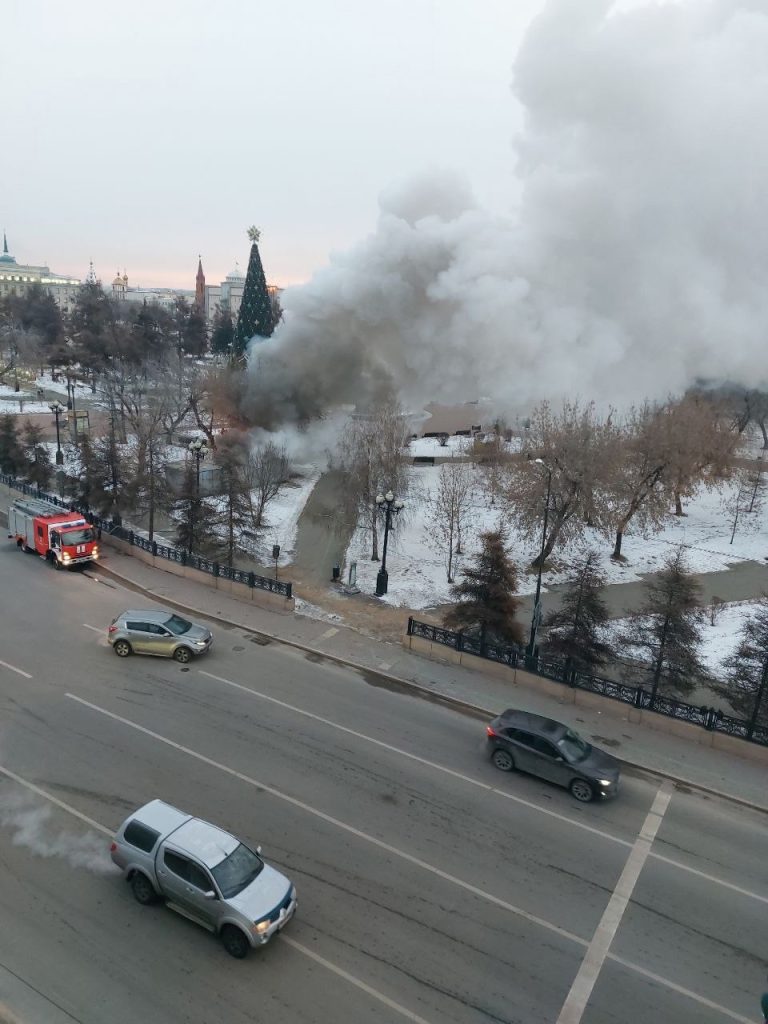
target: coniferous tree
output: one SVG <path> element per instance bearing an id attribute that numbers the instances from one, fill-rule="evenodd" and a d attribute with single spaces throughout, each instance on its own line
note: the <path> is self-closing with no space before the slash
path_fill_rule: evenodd
<path id="1" fill-rule="evenodd" d="M 567 679 L 573 671 L 592 671 L 604 663 L 611 652 L 610 645 L 603 640 L 602 629 L 608 619 L 608 612 L 601 593 L 606 581 L 605 574 L 599 569 L 599 558 L 597 552 L 590 550 L 576 567 L 558 610 L 550 613 L 543 624 L 547 631 L 546 652 L 563 657 L 565 661 L 564 674 Z"/>
<path id="2" fill-rule="evenodd" d="M 79 450 L 80 470 L 76 478 L 70 479 L 70 485 L 77 495 L 78 503 L 88 509 L 93 509 L 101 515 L 109 517 L 119 524 L 122 520 L 126 471 L 126 458 L 117 443 L 115 435 L 111 433 L 102 438 L 93 439 L 86 436 L 82 438 Z"/>
<path id="3" fill-rule="evenodd" d="M 100 479 L 96 456 L 94 454 L 90 437 L 86 434 L 82 439 L 79 450 L 79 471 L 68 479 L 68 485 L 74 496 L 77 505 L 88 511 L 94 509 L 101 512 L 104 506 L 108 503 L 105 498 L 104 481 Z"/>
<path id="4" fill-rule="evenodd" d="M 225 531 L 224 552 L 228 565 L 233 565 L 241 531 L 251 522 L 251 510 L 248 461 L 249 449 L 246 439 L 235 434 L 227 433 L 221 437 L 217 452 L 217 464 L 219 472 L 220 492 L 223 505 L 221 521 Z"/>
<path id="5" fill-rule="evenodd" d="M 214 317 L 210 342 L 211 352 L 218 355 L 230 355 L 234 339 L 234 327 L 231 314 L 228 310 L 218 309 Z"/>
<path id="6" fill-rule="evenodd" d="M 697 653 L 701 642 L 699 596 L 702 588 L 687 568 L 682 548 L 669 558 L 663 570 L 645 582 L 647 596 L 644 606 L 631 616 L 621 638 L 622 643 L 644 652 L 644 659 L 652 675 L 652 698 L 663 687 L 687 695 L 695 688 L 697 679 L 706 678 L 706 671 Z"/>
<path id="7" fill-rule="evenodd" d="M 233 359 L 241 362 L 244 358 L 248 343 L 254 336 L 265 338 L 270 337 L 275 327 L 275 314 L 272 299 L 269 293 L 258 247 L 259 230 L 253 227 L 247 232 L 252 243 L 242 300 L 239 311 L 232 351 Z"/>
<path id="8" fill-rule="evenodd" d="M 22 431 L 22 448 L 25 461 L 24 474 L 28 481 L 36 485 L 40 489 L 46 488 L 49 484 L 53 469 L 49 452 L 43 443 L 42 434 L 42 429 L 37 425 L 27 421 Z"/>
<path id="9" fill-rule="evenodd" d="M 10 414 L 5 414 L 0 419 L 0 471 L 15 476 L 22 470 L 24 463 L 24 453 L 19 439 L 15 417 Z"/>
<path id="10" fill-rule="evenodd" d="M 133 513 L 146 518 L 149 540 L 154 540 L 155 526 L 157 515 L 169 511 L 173 503 L 173 496 L 167 475 L 168 462 L 162 427 L 157 409 L 149 409 L 137 427 L 136 449 L 129 463 L 128 479 L 124 493 L 125 502 Z"/>
<path id="11" fill-rule="evenodd" d="M 206 557 L 215 554 L 217 545 L 212 528 L 219 519 L 212 505 L 202 497 L 197 482 L 197 471 L 195 463 L 191 460 L 186 466 L 180 490 L 172 510 L 173 516 L 177 524 L 176 539 L 178 546 L 187 552 Z"/>
<path id="12" fill-rule="evenodd" d="M 479 629 L 482 640 L 493 642 L 522 643 L 523 632 L 521 625 L 514 620 L 520 602 L 514 596 L 517 588 L 516 570 L 505 549 L 505 537 L 501 530 L 487 532 L 480 535 L 481 549 L 474 559 L 474 564 L 464 568 L 462 581 L 451 588 L 452 596 L 457 603 L 455 607 L 446 617 L 445 622 L 448 627 L 462 629 Z"/>
<path id="13" fill-rule="evenodd" d="M 739 644 L 735 651 L 724 663 L 727 674 L 727 682 L 715 684 L 716 692 L 727 699 L 736 712 L 748 720 L 748 735 L 752 735 L 757 726 L 768 731 L 768 597 L 764 596 L 754 613 L 747 618 L 742 626 Z"/>

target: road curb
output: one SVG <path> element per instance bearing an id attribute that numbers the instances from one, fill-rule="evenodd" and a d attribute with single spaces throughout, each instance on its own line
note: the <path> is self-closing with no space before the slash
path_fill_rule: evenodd
<path id="1" fill-rule="evenodd" d="M 99 563 L 96 567 L 97 571 L 175 608 L 202 616 L 207 619 L 265 637 L 272 642 L 284 645 L 313 656 L 356 671 L 367 677 L 378 679 L 385 688 L 405 693 L 434 704 L 448 707 L 470 717 L 485 721 L 498 715 L 500 709 L 488 709 L 426 687 L 413 681 L 359 663 L 353 660 L 315 648 L 301 642 L 282 637 L 198 608 L 191 604 L 167 598 L 123 576 L 117 571 Z M 691 790 L 709 796 L 729 801 L 758 812 L 768 814 L 768 805 L 763 805 L 721 790 L 706 786 L 680 775 L 676 775 L 623 757 L 616 757 L 623 767 L 659 779 L 672 782 L 678 788 Z"/>

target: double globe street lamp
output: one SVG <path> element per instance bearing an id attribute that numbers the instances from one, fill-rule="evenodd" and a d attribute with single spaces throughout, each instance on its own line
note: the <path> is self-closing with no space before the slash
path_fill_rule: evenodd
<path id="1" fill-rule="evenodd" d="M 532 619 L 529 642 L 526 652 L 526 659 L 529 667 L 534 667 L 535 662 L 536 642 L 537 632 L 542 619 L 541 598 L 542 575 L 548 524 L 552 478 L 552 470 L 541 458 L 535 458 L 533 462 L 544 467 L 548 474 L 547 487 L 540 554 L 538 558 L 538 566 L 537 581 Z"/>
<path id="2" fill-rule="evenodd" d="M 194 533 L 195 521 L 194 523 L 195 509 L 200 497 L 200 462 L 209 454 L 209 449 L 206 443 L 200 438 L 196 438 L 189 442 L 188 449 L 196 461 L 196 488 L 194 500 L 190 501 L 190 523 L 188 545 L 188 550 L 191 555 L 193 549 Z"/>
<path id="3" fill-rule="evenodd" d="M 390 489 L 385 495 L 379 494 L 375 499 L 379 510 L 383 510 L 385 517 L 385 525 L 381 567 L 377 575 L 376 584 L 376 596 L 382 596 L 388 592 L 388 575 L 386 569 L 386 558 L 389 533 L 392 527 L 392 518 L 403 509 L 404 504 L 401 500 L 397 500 Z"/>
<path id="4" fill-rule="evenodd" d="M 63 465 L 63 454 L 60 442 L 60 426 L 59 419 L 61 415 L 67 408 L 57 400 L 53 402 L 48 406 L 55 417 L 57 445 L 57 449 L 55 459 L 56 464 L 60 466 Z"/>

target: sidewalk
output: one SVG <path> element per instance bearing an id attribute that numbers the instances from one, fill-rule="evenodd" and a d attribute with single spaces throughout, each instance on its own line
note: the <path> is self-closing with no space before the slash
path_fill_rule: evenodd
<path id="1" fill-rule="evenodd" d="M 768 770 L 761 764 L 627 721 L 623 706 L 606 699 L 606 713 L 571 703 L 566 687 L 560 700 L 514 680 L 511 672 L 508 681 L 484 673 L 480 662 L 478 669 L 442 664 L 411 653 L 394 640 L 375 639 L 344 623 L 339 616 L 309 608 L 320 616 L 279 614 L 240 601 L 210 587 L 153 568 L 136 559 L 108 547 L 96 571 L 98 575 L 108 577 L 205 618 L 219 620 L 276 639 L 371 674 L 377 684 L 412 692 L 418 688 L 426 699 L 456 703 L 481 717 L 494 715 L 510 705 L 573 723 L 577 729 L 619 757 L 625 764 L 768 811 Z"/>

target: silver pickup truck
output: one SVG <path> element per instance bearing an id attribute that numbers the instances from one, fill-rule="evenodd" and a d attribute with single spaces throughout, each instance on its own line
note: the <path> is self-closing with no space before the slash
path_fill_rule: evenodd
<path id="1" fill-rule="evenodd" d="M 260 859 L 260 846 L 255 852 L 228 833 L 156 799 L 137 810 L 121 825 L 110 848 L 112 860 L 122 869 L 138 902 L 145 905 L 164 899 L 169 907 L 220 936 L 226 951 L 236 958 L 244 958 L 251 948 L 263 945 L 291 919 L 297 907 L 296 891 L 290 880 Z"/>

